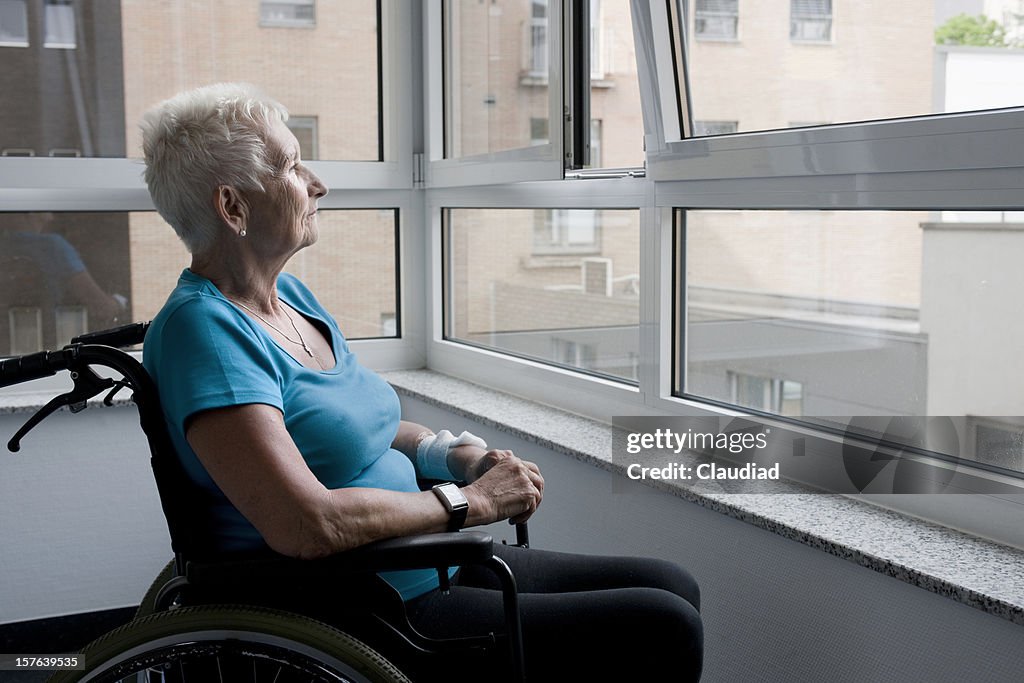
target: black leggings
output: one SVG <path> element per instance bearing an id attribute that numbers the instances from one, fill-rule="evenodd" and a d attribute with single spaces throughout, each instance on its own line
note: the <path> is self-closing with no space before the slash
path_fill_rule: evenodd
<path id="1" fill-rule="evenodd" d="M 512 568 L 519 589 L 527 681 L 617 680 L 650 681 L 698 681 L 701 672 L 703 644 L 698 585 L 690 574 L 672 563 L 654 559 L 585 556 L 497 545 L 494 552 Z M 435 590 L 408 603 L 411 622 L 422 632 L 433 637 L 451 637 L 503 631 L 504 616 L 499 583 L 488 569 L 469 565 L 459 570 L 449 595 Z M 466 672 L 455 680 L 496 680 L 499 672 Z M 437 674 L 452 681 L 452 672 L 461 670 L 458 659 Z"/>

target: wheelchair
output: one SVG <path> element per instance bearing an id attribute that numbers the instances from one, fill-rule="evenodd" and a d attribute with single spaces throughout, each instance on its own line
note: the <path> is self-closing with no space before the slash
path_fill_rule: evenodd
<path id="1" fill-rule="evenodd" d="M 73 412 L 84 410 L 89 400 L 106 391 L 103 403 L 110 406 L 119 390 L 129 389 L 147 440 L 161 505 L 169 527 L 174 556 L 144 597 L 133 620 L 93 641 L 82 650 L 85 670 L 58 671 L 49 680 L 61 682 L 165 681 L 287 682 L 291 681 L 392 683 L 450 677 L 436 671 L 438 655 L 458 655 L 460 663 L 487 662 L 517 681 L 524 680 L 522 636 L 515 580 L 509 567 L 493 553 L 493 537 L 482 531 L 430 534 L 379 541 L 320 560 L 296 560 L 270 552 L 240 557 L 210 557 L 196 531 L 199 523 L 187 502 L 197 494 L 174 454 L 153 380 L 138 361 L 121 349 L 142 343 L 149 323 L 137 323 L 80 336 L 59 351 L 43 351 L 0 361 L 0 388 L 68 371 L 74 384 L 71 390 L 50 400 L 21 427 L 8 444 L 10 451 L 19 451 L 21 439 L 52 412 L 66 405 Z M 448 567 L 481 563 L 491 569 L 501 581 L 505 616 L 504 631 L 460 638 L 436 639 L 422 635 L 410 624 L 402 598 L 377 573 L 405 569 L 437 569 L 442 592 L 449 589 Z M 517 525 L 517 545 L 528 547 L 527 526 Z M 99 375 L 93 367 L 114 370 Z"/>

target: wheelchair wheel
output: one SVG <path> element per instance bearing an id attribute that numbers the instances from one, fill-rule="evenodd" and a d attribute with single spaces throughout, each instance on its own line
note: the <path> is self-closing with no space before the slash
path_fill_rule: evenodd
<path id="1" fill-rule="evenodd" d="M 136 619 L 153 614 L 156 610 L 156 599 L 160 590 L 174 575 L 174 561 L 172 558 L 164 567 L 152 583 L 142 599 L 134 617 Z"/>
<path id="2" fill-rule="evenodd" d="M 56 683 L 104 683 L 146 681 L 172 683 L 219 681 L 243 683 L 276 682 L 410 683 L 408 679 L 377 653 L 359 641 L 320 622 L 292 613 L 253 607 L 212 605 L 174 609 L 137 619 L 97 639 L 83 650 L 86 671 L 60 671 L 49 680 Z"/>

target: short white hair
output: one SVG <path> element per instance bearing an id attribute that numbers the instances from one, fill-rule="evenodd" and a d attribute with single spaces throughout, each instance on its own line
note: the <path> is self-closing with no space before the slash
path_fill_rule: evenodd
<path id="1" fill-rule="evenodd" d="M 202 253 L 214 243 L 220 224 L 213 202 L 215 188 L 226 184 L 244 192 L 263 192 L 263 182 L 273 171 L 273 161 L 267 157 L 266 133 L 276 120 L 287 121 L 287 110 L 252 85 L 241 83 L 220 83 L 183 92 L 155 106 L 145 114 L 141 123 L 145 164 L 145 179 L 154 203 L 159 213 L 174 229 L 191 253 Z"/>

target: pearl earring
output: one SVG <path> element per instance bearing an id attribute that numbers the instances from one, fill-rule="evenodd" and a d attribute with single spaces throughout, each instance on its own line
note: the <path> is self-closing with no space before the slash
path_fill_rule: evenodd
<path id="1" fill-rule="evenodd" d="M 239 236 L 244 238 L 246 235 L 247 234 L 245 229 L 244 228 L 240 231 Z"/>

